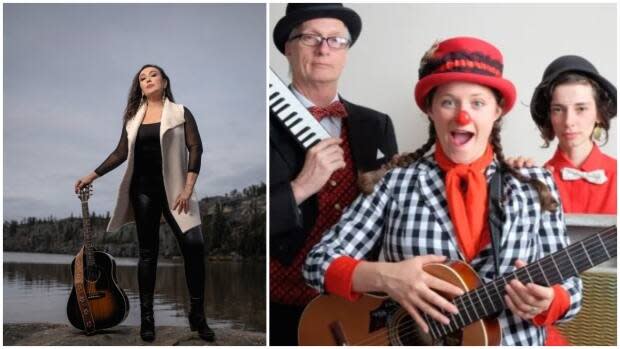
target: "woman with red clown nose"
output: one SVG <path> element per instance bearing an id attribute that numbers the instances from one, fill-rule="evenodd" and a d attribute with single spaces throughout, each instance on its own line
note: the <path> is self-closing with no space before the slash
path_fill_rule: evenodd
<path id="1" fill-rule="evenodd" d="M 425 271 L 424 265 L 454 260 L 466 261 L 485 283 L 513 271 L 567 246 L 568 239 L 558 193 L 550 173 L 542 168 L 511 169 L 505 161 L 500 140 L 500 121 L 513 106 L 517 95 L 513 84 L 502 77 L 503 57 L 499 50 L 488 42 L 472 37 L 455 37 L 435 44 L 422 58 L 414 99 L 430 120 L 428 141 L 416 151 L 401 156 L 370 192 L 354 201 L 341 219 L 308 254 L 303 274 L 309 284 L 321 292 L 335 294 L 354 301 L 364 292 L 385 292 L 404 308 L 422 331 L 433 331 L 427 323 L 449 324 L 459 317 L 458 308 L 446 298 L 463 294 L 461 289 Z M 545 325 L 574 318 L 581 306 L 582 283 L 578 277 L 572 277 L 563 282 L 546 286 L 512 278 L 495 302 L 502 303 L 497 318 L 502 332 L 488 344 L 505 345 L 544 345 L 547 335 Z M 493 215 L 502 217 L 496 249 L 492 247 L 489 223 L 489 183 L 496 173 L 501 173 L 501 209 Z M 379 249 L 380 261 L 372 259 Z"/>

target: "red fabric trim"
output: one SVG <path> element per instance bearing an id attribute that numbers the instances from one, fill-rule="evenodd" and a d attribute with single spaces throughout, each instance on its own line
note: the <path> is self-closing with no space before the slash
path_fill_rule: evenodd
<path id="1" fill-rule="evenodd" d="M 501 76 L 501 72 L 496 68 L 487 64 L 482 62 L 474 61 L 463 59 L 458 59 L 450 61 L 443 64 L 432 73 L 440 73 L 452 70 L 456 68 L 474 68 L 482 70 L 494 75 L 494 76 L 499 77 Z"/>
<path id="2" fill-rule="evenodd" d="M 546 311 L 539 314 L 531 320 L 533 323 L 538 326 L 552 325 L 554 323 L 564 315 L 570 306 L 570 295 L 561 285 L 557 284 L 552 287 L 554 291 L 554 298 L 549 307 Z"/>
<path id="3" fill-rule="evenodd" d="M 571 344 L 556 327 L 552 325 L 548 325 L 546 328 L 547 333 L 547 337 L 545 342 L 544 345 L 547 346 L 570 346 Z"/>
<path id="4" fill-rule="evenodd" d="M 344 298 L 350 301 L 354 301 L 360 298 L 361 294 L 353 291 L 352 288 L 352 279 L 354 270 L 361 261 L 348 256 L 341 256 L 332 261 L 325 274 L 325 288 L 328 293 L 335 294 Z"/>

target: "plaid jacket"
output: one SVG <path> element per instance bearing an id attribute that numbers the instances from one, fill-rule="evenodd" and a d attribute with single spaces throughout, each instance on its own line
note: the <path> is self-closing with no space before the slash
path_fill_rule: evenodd
<path id="1" fill-rule="evenodd" d="M 327 268 L 334 259 L 341 256 L 350 256 L 357 259 L 368 259 L 379 247 L 382 260 L 395 262 L 421 255 L 444 255 L 450 259 L 466 260 L 460 251 L 448 211 L 445 193 L 444 175 L 431 155 L 414 163 L 407 168 L 398 168 L 391 171 L 376 186 L 373 194 L 358 197 L 344 214 L 340 222 L 331 228 L 311 251 L 306 260 L 303 273 L 309 285 L 324 293 L 324 278 Z M 567 246 L 568 240 L 561 207 L 554 212 L 542 211 L 536 190 L 508 174 L 503 177 L 504 205 L 505 221 L 502 228 L 499 251 L 500 273 L 515 271 L 516 258 L 530 263 Z M 544 328 L 533 325 L 529 320 L 522 320 L 507 309 L 500 313 L 498 319 L 502 328 L 502 345 L 544 345 L 546 334 Z M 492 248 L 490 243 L 470 264 L 478 273 L 484 284 L 496 278 Z M 582 282 L 574 276 L 563 283 L 570 296 L 570 308 L 560 322 L 566 321 L 576 316 L 581 306 Z M 520 171 L 525 175 L 537 179 L 547 185 L 555 199 L 560 202 L 557 189 L 550 174 L 541 168 L 527 168 Z M 493 163 L 485 170 L 488 182 L 497 169 L 497 164 Z"/>

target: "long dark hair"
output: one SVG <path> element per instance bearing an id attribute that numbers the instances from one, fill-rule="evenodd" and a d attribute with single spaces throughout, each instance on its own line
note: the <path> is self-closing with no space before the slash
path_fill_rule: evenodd
<path id="1" fill-rule="evenodd" d="M 525 176 L 508 165 L 505 160 L 501 143 L 501 123 L 503 115 L 494 122 L 489 141 L 493 149 L 496 158 L 499 164 L 499 170 L 509 173 L 522 182 L 532 185 L 538 193 L 540 202 L 543 210 L 554 211 L 558 208 L 558 204 L 552 196 L 548 187 L 543 183 L 536 179 Z M 396 167 L 407 167 L 421 158 L 430 151 L 437 141 L 436 131 L 434 125 L 429 118 L 429 139 L 419 148 L 411 153 L 405 153 L 394 159 L 384 166 L 379 170 L 365 173 L 358 177 L 358 185 L 363 193 L 370 194 L 374 190 L 374 186 L 383 176 L 388 171 Z M 426 111 L 429 108 L 435 91 L 434 89 L 427 95 L 425 103 L 427 106 Z M 498 92 L 491 88 L 499 105 L 502 105 L 503 101 Z"/>
<path id="2" fill-rule="evenodd" d="M 146 68 L 151 67 L 158 69 L 166 83 L 166 88 L 165 86 L 164 92 L 167 98 L 172 102 L 174 102 L 174 98 L 171 89 L 171 82 L 169 78 L 165 72 L 162 68 L 156 65 L 152 64 L 147 64 L 142 66 L 135 75 L 132 81 L 123 118 L 124 122 L 126 122 L 133 118 L 136 113 L 145 99 L 142 94 L 140 86 L 139 78 L 140 72 Z"/>

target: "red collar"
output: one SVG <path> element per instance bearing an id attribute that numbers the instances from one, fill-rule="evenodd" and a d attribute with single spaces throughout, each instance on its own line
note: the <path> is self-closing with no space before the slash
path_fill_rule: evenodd
<path id="1" fill-rule="evenodd" d="M 580 167 L 575 166 L 564 152 L 558 147 L 554 155 L 550 160 L 549 163 L 552 163 L 554 167 L 560 169 L 564 167 L 569 167 L 577 169 L 584 171 L 591 171 L 605 168 L 605 156 L 600 150 L 597 144 L 595 143 L 590 153 L 584 162 Z"/>

